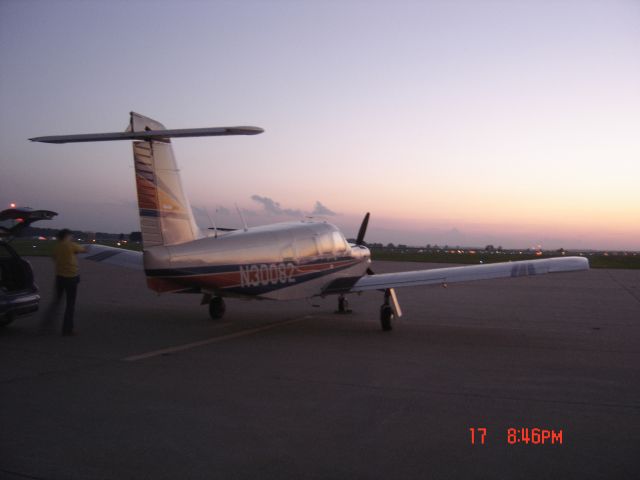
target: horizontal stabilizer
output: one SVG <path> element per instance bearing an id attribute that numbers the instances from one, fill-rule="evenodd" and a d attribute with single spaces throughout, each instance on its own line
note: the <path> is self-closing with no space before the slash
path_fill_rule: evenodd
<path id="1" fill-rule="evenodd" d="M 143 270 L 143 252 L 123 249 L 96 244 L 82 245 L 87 248 L 87 252 L 79 255 L 77 257 L 96 262 L 101 263 L 138 270 Z"/>
<path id="2" fill-rule="evenodd" d="M 104 141 L 129 140 L 164 140 L 170 138 L 215 136 L 244 135 L 253 135 L 263 133 L 263 129 L 258 127 L 246 126 L 238 126 L 234 127 L 223 127 L 180 129 L 154 130 L 131 132 L 130 131 L 124 132 L 102 133 L 35 137 L 29 140 L 36 142 L 51 143 L 59 144 L 66 143 Z"/>

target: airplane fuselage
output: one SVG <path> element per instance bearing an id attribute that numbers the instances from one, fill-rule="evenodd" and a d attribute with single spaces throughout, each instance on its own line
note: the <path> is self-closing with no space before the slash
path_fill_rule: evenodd
<path id="1" fill-rule="evenodd" d="M 208 293 L 221 296 L 247 296 L 282 300 L 287 299 L 306 298 L 322 294 L 323 287 L 339 277 L 357 277 L 364 275 L 370 263 L 370 252 L 366 247 L 348 243 L 338 228 L 330 223 L 314 221 L 281 223 L 232 231 L 205 237 L 183 244 L 150 247 L 144 251 L 144 264 L 149 288 L 159 292 L 187 291 Z"/>

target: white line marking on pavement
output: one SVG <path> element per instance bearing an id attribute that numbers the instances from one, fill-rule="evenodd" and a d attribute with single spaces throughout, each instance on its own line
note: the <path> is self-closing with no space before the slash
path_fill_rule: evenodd
<path id="1" fill-rule="evenodd" d="M 267 325 L 250 329 L 210 338 L 203 340 L 181 345 L 174 346 L 145 353 L 126 357 L 122 360 L 131 362 L 168 354 L 179 352 L 206 345 L 222 342 L 228 340 L 261 332 L 280 327 L 304 320 L 312 317 L 311 314 L 303 317 L 289 320 L 271 323 Z"/>

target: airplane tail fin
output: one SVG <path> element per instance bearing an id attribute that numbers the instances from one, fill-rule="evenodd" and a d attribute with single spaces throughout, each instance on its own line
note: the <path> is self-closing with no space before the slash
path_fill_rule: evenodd
<path id="1" fill-rule="evenodd" d="M 133 142 L 134 162 L 141 230 L 144 248 L 159 245 L 171 245 L 191 241 L 203 236 L 196 224 L 189 202 L 185 194 L 169 138 L 164 139 L 160 138 Z M 132 112 L 128 132 L 156 131 L 165 130 L 163 125 L 154 120 Z"/>
<path id="2" fill-rule="evenodd" d="M 160 245 L 171 245 L 191 241 L 203 236 L 196 224 L 190 205 L 183 188 L 170 141 L 171 137 L 190 137 L 240 135 L 252 135 L 262 133 L 262 128 L 248 126 L 184 129 L 166 129 L 161 123 L 131 111 L 129 126 L 125 132 L 119 132 L 37 137 L 29 140 L 47 143 L 67 143 L 124 140 L 133 140 L 134 161 L 140 220 L 144 248 Z"/>

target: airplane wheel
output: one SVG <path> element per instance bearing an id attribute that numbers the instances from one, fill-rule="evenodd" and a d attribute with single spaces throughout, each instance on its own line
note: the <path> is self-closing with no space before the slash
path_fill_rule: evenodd
<path id="1" fill-rule="evenodd" d="M 348 308 L 348 303 L 347 299 L 343 297 L 339 297 L 338 302 L 338 310 L 341 312 L 345 312 Z"/>
<path id="2" fill-rule="evenodd" d="M 383 304 L 380 309 L 380 318 L 381 326 L 383 331 L 388 331 L 392 330 L 392 320 L 394 316 L 393 311 L 390 305 Z"/>
<path id="3" fill-rule="evenodd" d="M 341 294 L 338 298 L 338 308 L 335 312 L 335 313 L 340 314 L 345 314 L 352 313 L 352 310 L 349 309 L 349 304 L 346 298 L 342 295 Z"/>
<path id="4" fill-rule="evenodd" d="M 209 312 L 211 319 L 216 320 L 220 319 L 223 317 L 226 310 L 226 306 L 224 300 L 220 297 L 213 297 L 209 304 Z"/>

